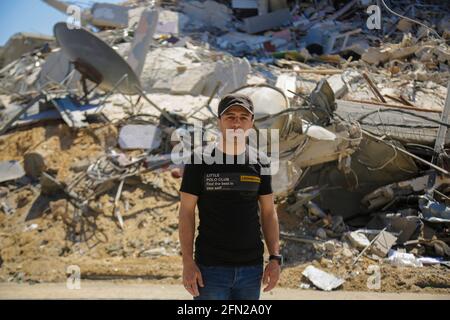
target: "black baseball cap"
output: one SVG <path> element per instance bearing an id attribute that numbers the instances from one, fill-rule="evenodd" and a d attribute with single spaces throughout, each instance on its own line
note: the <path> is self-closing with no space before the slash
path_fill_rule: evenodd
<path id="1" fill-rule="evenodd" d="M 251 100 L 248 96 L 241 94 L 229 94 L 225 96 L 224 96 L 219 103 L 218 108 L 218 117 L 220 118 L 223 113 L 228 109 L 233 106 L 240 106 L 246 109 L 253 115 L 254 115 L 254 109 L 253 104 Z"/>

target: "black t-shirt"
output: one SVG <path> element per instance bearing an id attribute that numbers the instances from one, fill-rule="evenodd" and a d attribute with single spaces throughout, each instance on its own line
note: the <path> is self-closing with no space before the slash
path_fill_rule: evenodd
<path id="1" fill-rule="evenodd" d="M 267 174 L 261 174 L 262 168 L 268 169 L 269 165 L 267 159 L 250 162 L 247 149 L 245 163 L 237 161 L 237 156 L 224 155 L 220 150 L 216 149 L 211 154 L 215 157 L 222 157 L 224 164 L 206 164 L 213 162 L 203 160 L 201 164 L 194 164 L 194 162 L 185 166 L 180 191 L 198 196 L 199 223 L 198 234 L 195 244 L 195 259 L 198 263 L 208 266 L 232 266 L 255 265 L 263 262 L 264 247 L 261 238 L 258 197 L 272 193 L 271 176 Z M 231 159 L 235 164 L 229 164 Z"/>

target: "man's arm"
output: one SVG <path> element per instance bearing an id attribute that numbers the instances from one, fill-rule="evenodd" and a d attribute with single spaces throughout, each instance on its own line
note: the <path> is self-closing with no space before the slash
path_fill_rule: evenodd
<path id="1" fill-rule="evenodd" d="M 201 274 L 193 258 L 193 247 L 195 231 L 195 208 L 198 200 L 198 196 L 183 192 L 179 192 L 181 197 L 179 215 L 179 236 L 182 254 L 183 264 L 183 283 L 187 291 L 189 291 L 194 297 L 199 295 L 197 283 L 203 287 L 203 282 Z"/>
<path id="2" fill-rule="evenodd" d="M 280 250 L 279 241 L 279 224 L 277 214 L 275 208 L 273 194 L 259 196 L 259 200 L 261 213 L 261 220 L 263 235 L 270 255 L 279 255 Z M 265 292 L 269 291 L 274 288 L 278 281 L 281 272 L 281 268 L 278 262 L 274 260 L 271 260 L 265 269 L 263 277 L 263 283 L 267 285 L 264 289 Z"/>

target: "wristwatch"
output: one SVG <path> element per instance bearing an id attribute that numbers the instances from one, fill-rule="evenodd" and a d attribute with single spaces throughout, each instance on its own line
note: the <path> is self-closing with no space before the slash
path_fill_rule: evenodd
<path id="1" fill-rule="evenodd" d="M 270 255 L 269 258 L 269 262 L 270 260 L 274 260 L 278 261 L 279 265 L 282 266 L 283 264 L 283 256 L 281 255 Z"/>

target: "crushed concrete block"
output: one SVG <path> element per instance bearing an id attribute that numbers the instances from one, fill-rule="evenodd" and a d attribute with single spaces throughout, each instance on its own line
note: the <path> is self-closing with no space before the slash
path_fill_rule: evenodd
<path id="1" fill-rule="evenodd" d="M 215 63 L 213 72 L 209 74 L 208 78 L 206 80 L 206 84 L 202 94 L 209 97 L 212 93 L 218 81 L 222 82 L 221 83 L 221 87 L 219 89 L 219 94 L 223 95 L 235 90 L 242 86 L 246 84 L 247 77 L 251 70 L 251 66 L 249 62 L 246 58 L 224 57 L 223 59 Z"/>
<path id="2" fill-rule="evenodd" d="M 281 9 L 264 15 L 251 17 L 244 19 L 243 30 L 249 33 L 256 33 L 279 27 L 286 24 L 291 23 L 292 19 L 289 9 Z"/>
<path id="3" fill-rule="evenodd" d="M 17 33 L 10 37 L 2 49 L 2 53 L 1 57 L 3 61 L 2 64 L 5 66 L 18 59 L 23 55 L 34 50 L 42 47 L 46 44 L 51 44 L 55 41 L 53 37 L 37 34 L 20 32 L 22 33 Z"/>
<path id="4" fill-rule="evenodd" d="M 396 243 L 397 239 L 392 233 L 386 231 L 382 231 L 377 237 L 377 238 L 372 245 L 370 249 L 370 251 L 380 257 L 386 257 L 390 250 L 392 246 Z"/>
<path id="5" fill-rule="evenodd" d="M 179 35 L 183 30 L 189 21 L 189 17 L 184 14 L 180 12 L 176 12 L 168 10 L 161 10 L 159 14 L 159 19 L 158 24 L 156 30 L 156 35 L 165 34 Z"/>
<path id="6" fill-rule="evenodd" d="M 294 98 L 295 94 L 291 92 L 296 92 L 296 76 L 292 76 L 287 74 L 281 74 L 277 79 L 276 84 L 275 86 L 283 91 L 285 95 L 289 98 Z"/>
<path id="7" fill-rule="evenodd" d="M 390 55 L 389 51 L 374 47 L 370 47 L 361 57 L 362 60 L 370 64 L 377 65 L 381 63 L 383 63 L 389 60 L 390 56 Z"/>
<path id="8" fill-rule="evenodd" d="M 369 239 L 362 233 L 357 231 L 355 231 L 348 233 L 347 236 L 350 242 L 355 248 L 359 249 L 363 249 L 369 245 L 370 243 Z"/>
<path id="9" fill-rule="evenodd" d="M 310 265 L 301 273 L 309 280 L 318 288 L 325 291 L 330 291 L 337 288 L 342 285 L 346 281 L 342 279 L 335 276 L 334 275 L 321 270 L 311 265 Z"/>
<path id="10" fill-rule="evenodd" d="M 192 19 L 200 21 L 206 25 L 218 28 L 224 31 L 228 29 L 228 25 L 232 20 L 232 14 L 231 9 L 224 5 L 212 0 L 208 0 L 204 2 L 196 1 L 185 2 L 182 4 L 183 8 L 183 12 Z"/>
<path id="11" fill-rule="evenodd" d="M 124 28 L 128 27 L 128 21 L 129 17 L 128 14 L 128 8 L 123 6 L 106 3 L 95 3 L 91 9 L 92 18 L 91 23 L 98 27 L 105 27 Z"/>
<path id="12" fill-rule="evenodd" d="M 343 80 L 341 75 L 339 74 L 335 74 L 326 79 L 334 93 L 335 98 L 338 99 L 342 97 L 346 94 L 348 93 L 348 88 L 346 84 Z"/>
<path id="13" fill-rule="evenodd" d="M 121 128 L 119 136 L 119 142 L 120 148 L 125 150 L 134 149 L 141 149 L 150 150 L 155 149 L 159 147 L 161 143 L 161 132 L 159 128 L 153 125 L 127 125 Z"/>
<path id="14" fill-rule="evenodd" d="M 171 93 L 176 94 L 189 94 L 195 96 L 200 95 L 205 87 L 206 83 L 208 77 L 213 71 L 212 65 L 206 65 L 206 67 L 200 66 L 195 68 L 189 69 L 173 79 L 171 89 Z"/>
<path id="15" fill-rule="evenodd" d="M 179 66 L 194 67 L 192 59 L 189 55 L 193 51 L 189 49 L 181 47 L 174 47 L 172 48 L 157 48 L 147 53 L 143 70 L 141 77 L 141 83 L 144 90 L 149 91 L 153 90 L 162 91 L 170 91 L 172 86 L 173 79 L 179 74 L 178 70 Z"/>
<path id="16" fill-rule="evenodd" d="M 25 172 L 21 165 L 19 161 L 12 160 L 10 161 L 4 161 L 0 162 L 0 183 L 3 182 L 18 179 L 24 176 Z"/>

